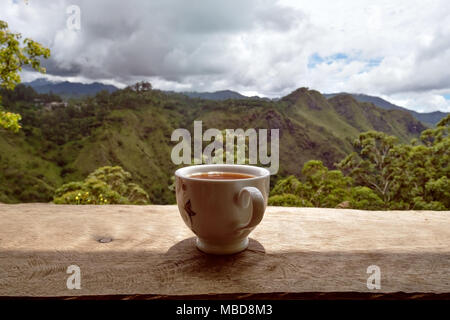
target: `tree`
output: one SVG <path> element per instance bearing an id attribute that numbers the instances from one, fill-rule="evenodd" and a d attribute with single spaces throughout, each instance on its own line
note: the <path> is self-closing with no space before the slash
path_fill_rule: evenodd
<path id="1" fill-rule="evenodd" d="M 357 186 L 352 188 L 351 189 L 351 194 L 350 207 L 354 209 L 371 210 L 378 210 L 384 208 L 384 203 L 375 192 L 371 189 L 367 187 L 363 186 Z"/>
<path id="2" fill-rule="evenodd" d="M 38 43 L 28 38 L 21 40 L 22 37 L 20 33 L 13 33 L 8 28 L 8 24 L 4 21 L 0 20 L 0 86 L 6 89 L 13 90 L 16 85 L 20 83 L 21 79 L 19 74 L 23 66 L 29 65 L 34 69 L 45 74 L 45 68 L 41 67 L 39 57 L 49 58 L 50 54 L 50 50 Z M 0 127 L 17 132 L 21 127 L 19 123 L 21 116 L 13 113 L 4 111 L 1 105 L 1 96 L 0 98 Z"/>
<path id="3" fill-rule="evenodd" d="M 421 140 L 426 143 L 428 149 L 425 154 L 426 158 L 426 167 L 424 189 L 423 195 L 419 199 L 415 199 L 418 205 L 422 202 L 428 203 L 423 209 L 429 209 L 444 210 L 450 208 L 450 137 L 449 133 L 450 127 L 450 115 L 448 115 L 440 121 L 435 128 L 426 130 L 421 135 Z M 409 162 L 412 167 L 414 163 Z"/>
<path id="4" fill-rule="evenodd" d="M 312 207 L 313 205 L 306 196 L 304 191 L 305 187 L 295 176 L 291 175 L 284 179 L 279 180 L 272 190 L 269 199 L 269 205 L 276 206 L 282 206 L 305 207 Z"/>
<path id="5" fill-rule="evenodd" d="M 152 89 L 152 85 L 149 82 L 145 81 L 140 81 L 142 82 L 138 82 L 133 85 L 132 85 L 131 89 L 138 93 L 141 93 L 149 91 Z"/>
<path id="6" fill-rule="evenodd" d="M 313 205 L 308 201 L 304 199 L 303 199 L 297 195 L 288 193 L 283 193 L 285 194 L 278 194 L 272 195 L 269 199 L 269 205 L 274 206 L 296 207 L 312 207 Z"/>
<path id="7" fill-rule="evenodd" d="M 394 146 L 397 141 L 397 137 L 389 136 L 383 132 L 369 131 L 359 135 L 359 138 L 354 141 L 354 146 L 356 150 L 338 164 L 338 168 L 342 170 L 354 179 L 357 185 L 367 186 L 375 191 L 383 200 L 386 204 L 392 199 L 394 186 L 393 182 L 396 174 L 399 171 L 398 164 L 394 159 L 391 152 Z"/>
<path id="8" fill-rule="evenodd" d="M 329 207 L 333 208 L 338 207 L 345 203 L 351 208 L 375 210 L 383 207 L 383 201 L 370 188 L 358 186 L 354 187 L 352 178 L 344 175 L 340 170 L 330 170 L 324 166 L 322 162 L 317 160 L 310 160 L 303 166 L 302 173 L 302 181 L 298 180 L 295 176 L 290 176 L 284 179 L 279 180 L 272 190 L 269 199 L 269 205 L 286 206 L 311 207 Z"/>
<path id="9" fill-rule="evenodd" d="M 141 84 L 141 90 L 144 91 L 150 91 L 152 89 L 152 85 L 148 82 L 146 81 L 142 81 Z"/>
<path id="10" fill-rule="evenodd" d="M 17 132 L 21 127 L 19 123 L 21 119 L 21 118 L 20 114 L 10 113 L 12 112 L 6 112 L 2 110 L 0 110 L 0 127 L 2 127 L 8 130 L 10 130 L 14 132 Z M 1 99 L 0 102 L 1 104 Z"/>
<path id="11" fill-rule="evenodd" d="M 343 201 L 348 200 L 349 196 L 349 191 L 352 183 L 352 179 L 343 175 L 341 171 L 337 170 L 328 170 L 328 168 L 324 166 L 322 162 L 317 160 L 311 160 L 304 165 L 302 172 L 305 182 L 304 184 L 303 193 L 314 206 L 321 207 L 335 207 Z"/>
<path id="12" fill-rule="evenodd" d="M 97 169 L 88 176 L 84 181 L 78 182 L 72 182 L 65 184 L 55 191 L 54 203 L 59 204 L 141 204 L 149 204 L 149 198 L 147 193 L 139 186 L 131 181 L 131 174 L 119 166 L 106 166 Z"/>
<path id="13" fill-rule="evenodd" d="M 339 163 L 338 167 L 355 180 L 355 185 L 364 186 L 373 190 L 383 201 L 385 209 L 428 210 L 444 210 L 450 207 L 450 139 L 449 135 L 450 115 L 439 122 L 435 128 L 424 130 L 420 138 L 422 145 L 415 140 L 408 144 L 396 144 L 396 138 L 392 137 L 380 132 L 363 132 L 355 142 L 356 151 Z"/>

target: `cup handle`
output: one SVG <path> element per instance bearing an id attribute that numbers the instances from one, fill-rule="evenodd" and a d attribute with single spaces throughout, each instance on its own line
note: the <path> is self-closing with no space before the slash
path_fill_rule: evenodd
<path id="1" fill-rule="evenodd" d="M 265 203 L 264 198 L 260 190 L 254 187 L 243 187 L 240 191 L 237 198 L 238 202 L 241 207 L 245 208 L 249 207 L 251 202 L 252 207 L 252 211 L 250 216 L 249 221 L 246 225 L 239 227 L 237 231 L 244 229 L 252 228 L 259 224 L 262 220 L 265 209 Z"/>

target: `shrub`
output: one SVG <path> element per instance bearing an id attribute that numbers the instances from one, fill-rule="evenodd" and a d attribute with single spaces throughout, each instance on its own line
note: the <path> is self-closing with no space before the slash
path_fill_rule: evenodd
<path id="1" fill-rule="evenodd" d="M 299 207 L 312 207 L 312 204 L 308 201 L 299 197 L 299 196 L 291 194 L 282 194 L 280 195 L 276 195 L 269 197 L 268 202 L 269 205 L 274 206 Z"/>
<path id="2" fill-rule="evenodd" d="M 120 166 L 105 166 L 98 169 L 91 173 L 84 181 L 76 182 L 70 182 L 57 189 L 54 196 L 54 203 L 59 204 L 137 204 L 141 205 L 145 204 L 149 204 L 149 199 L 148 195 L 141 187 L 136 184 L 131 182 L 131 174 L 122 169 Z"/>

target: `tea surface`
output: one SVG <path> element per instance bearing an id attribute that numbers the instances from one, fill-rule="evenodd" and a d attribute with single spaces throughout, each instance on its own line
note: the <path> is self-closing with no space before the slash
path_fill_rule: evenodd
<path id="1" fill-rule="evenodd" d="M 247 174 L 242 173 L 226 172 L 207 172 L 203 173 L 199 173 L 191 174 L 189 177 L 197 179 L 203 179 L 222 180 L 230 180 L 245 179 L 254 178 L 255 176 Z"/>

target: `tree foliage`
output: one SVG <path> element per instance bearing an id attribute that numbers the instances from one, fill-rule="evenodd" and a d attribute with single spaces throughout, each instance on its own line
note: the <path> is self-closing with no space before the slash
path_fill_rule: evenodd
<path id="1" fill-rule="evenodd" d="M 76 182 L 72 182 L 65 184 L 55 191 L 54 203 L 59 204 L 137 204 L 141 205 L 145 204 L 149 204 L 149 198 L 147 193 L 138 185 L 131 181 L 131 174 L 125 171 L 119 166 L 106 166 L 97 169 L 88 176 L 84 181 Z"/>
<path id="2" fill-rule="evenodd" d="M 450 139 L 449 135 L 450 115 L 438 122 L 437 127 L 424 130 L 420 137 L 420 141 L 413 141 L 409 144 L 398 144 L 396 138 L 381 132 L 371 131 L 360 134 L 354 143 L 355 151 L 337 164 L 338 170 L 329 170 L 319 161 L 313 160 L 306 163 L 303 168 L 301 181 L 293 176 L 280 180 L 272 190 L 269 203 L 273 205 L 296 206 L 339 207 L 344 203 L 349 207 L 357 209 L 393 209 L 416 210 L 450 210 L 450 171 L 449 167 Z"/>
<path id="3" fill-rule="evenodd" d="M 45 73 L 45 68 L 41 67 L 39 57 L 49 58 L 50 54 L 50 50 L 29 38 L 22 40 L 21 34 L 11 32 L 8 28 L 8 24 L 4 21 L 0 20 L 0 87 L 11 90 L 21 81 L 20 74 L 22 67 L 27 65 L 40 72 Z M 0 127 L 16 132 L 21 128 L 19 122 L 22 116 L 13 113 L 4 111 L 1 105 L 1 96 L 0 99 Z"/>
<path id="4" fill-rule="evenodd" d="M 2 127 L 6 129 L 11 131 L 16 132 L 20 129 L 21 125 L 20 127 L 19 120 L 20 122 L 21 118 L 20 114 L 13 113 L 0 110 L 0 127 Z"/>
<path id="5" fill-rule="evenodd" d="M 127 87 L 130 89 L 138 93 L 143 93 L 152 90 L 152 84 L 146 81 L 140 81 L 131 86 Z"/>
<path id="6" fill-rule="evenodd" d="M 353 187 L 353 181 L 351 177 L 344 176 L 342 172 L 338 170 L 330 170 L 324 166 L 322 162 L 317 160 L 311 160 L 304 165 L 302 171 L 302 181 L 293 176 L 279 180 L 271 192 L 269 200 L 269 205 L 288 206 L 315 207 L 329 207 L 334 208 L 348 202 L 352 208 L 376 209 L 380 209 L 382 202 L 376 194 L 371 189 L 364 187 Z"/>
<path id="7" fill-rule="evenodd" d="M 360 134 L 359 138 L 354 141 L 354 146 L 356 150 L 339 163 L 338 167 L 349 173 L 350 176 L 354 178 L 357 185 L 364 185 L 376 191 L 385 202 L 389 202 L 393 195 L 394 183 L 395 175 L 398 170 L 396 158 L 392 151 L 397 139 L 382 132 L 370 131 Z"/>
<path id="8" fill-rule="evenodd" d="M 277 114 L 271 111 L 284 108 L 283 102 L 272 102 L 257 100 L 206 101 L 199 99 L 190 99 L 183 95 L 153 89 L 141 91 L 141 85 L 109 93 L 105 91 L 94 97 L 86 97 L 68 101 L 67 107 L 48 109 L 45 102 L 56 101 L 57 96 L 37 94 L 30 86 L 18 85 L 13 91 L 0 88 L 0 94 L 8 111 L 21 114 L 23 127 L 18 135 L 4 135 L 11 141 L 26 141 L 23 153 L 7 157 L 21 148 L 16 148 L 7 153 L 0 154 L 0 176 L 2 180 L 0 198 L 1 202 L 49 201 L 53 198 L 54 190 L 64 183 L 84 179 L 84 172 L 89 172 L 94 161 L 101 165 L 119 165 L 140 173 L 135 179 L 149 194 L 153 203 L 169 204 L 175 201 L 172 191 L 168 189 L 175 166 L 169 161 L 161 160 L 164 155 L 170 154 L 170 143 L 168 139 L 175 128 L 189 128 L 195 119 L 207 118 L 208 127 L 242 127 L 241 123 L 251 123 L 254 128 L 264 127 L 268 120 L 278 122 Z M 448 118 L 442 120 L 437 127 L 423 131 L 421 138 L 408 144 L 398 144 L 396 140 L 388 135 L 377 132 L 364 133 L 356 141 L 354 154 L 335 170 L 331 169 L 332 163 L 341 159 L 344 153 L 336 154 L 330 151 L 333 147 L 341 148 L 337 141 L 329 140 L 327 145 L 320 145 L 323 163 L 313 161 L 307 164 L 298 176 L 292 176 L 278 181 L 271 193 L 270 204 L 277 205 L 329 207 L 347 207 L 359 209 L 449 209 L 449 194 L 448 151 Z M 69 203 L 100 203 L 102 198 L 92 198 L 90 189 L 102 189 L 102 183 L 87 188 L 82 180 L 58 195 L 73 191 Z M 282 159 L 282 164 L 303 163 L 305 158 L 296 157 L 298 149 L 292 148 L 294 156 Z M 286 126 L 284 139 L 293 138 L 299 133 L 298 128 Z M 280 176 L 295 172 L 300 168 L 294 170 L 282 168 Z M 241 110 L 254 108 L 243 121 Z M 218 150 L 214 156 L 221 158 L 227 154 L 223 150 Z M 141 162 L 143 157 L 152 165 L 144 167 Z M 105 199 L 120 201 L 120 194 Z M 3 146 L 19 146 L 6 140 Z M 102 195 L 104 204 L 106 192 L 96 192 Z M 288 146 L 301 140 L 293 139 Z M 270 110 L 271 119 L 264 110 Z M 311 148 L 317 140 L 311 139 Z"/>

